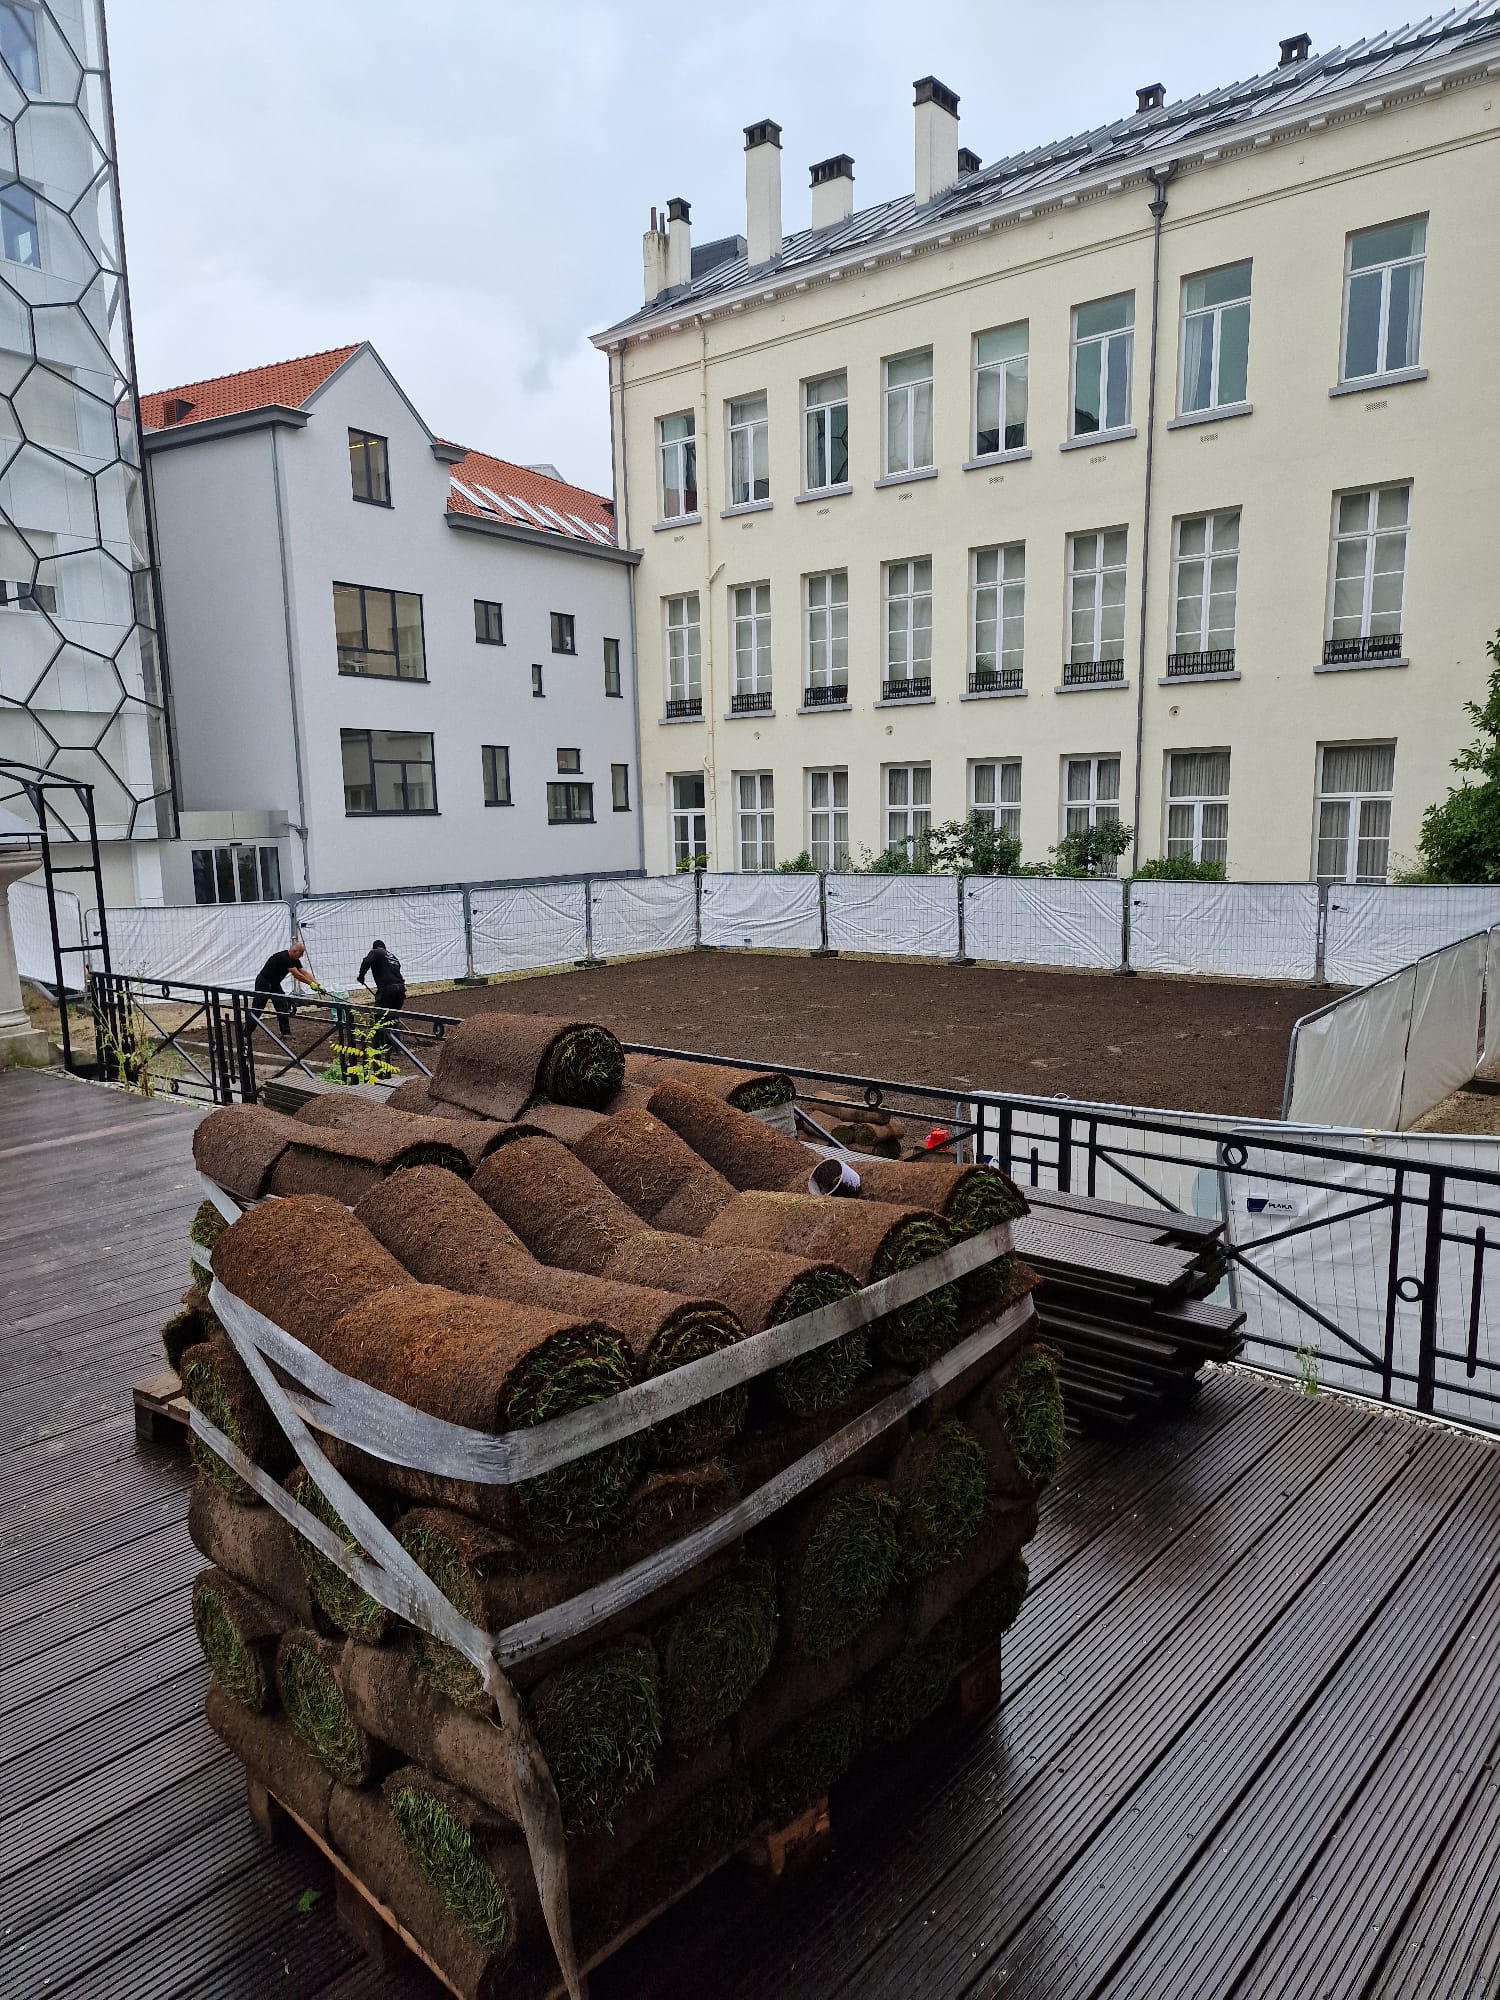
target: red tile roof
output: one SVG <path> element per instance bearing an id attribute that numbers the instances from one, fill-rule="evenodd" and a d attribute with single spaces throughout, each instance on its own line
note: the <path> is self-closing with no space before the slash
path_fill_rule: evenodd
<path id="1" fill-rule="evenodd" d="M 448 505 L 453 512 L 569 535 L 586 543 L 615 542 L 613 503 L 597 493 L 471 449 L 451 470 L 452 484 Z"/>
<path id="2" fill-rule="evenodd" d="M 175 420 L 179 423 L 202 422 L 274 406 L 298 409 L 341 366 L 359 350 L 357 344 L 140 396 L 141 422 L 146 430 L 168 428 L 164 405 L 175 399 L 191 406 Z"/>

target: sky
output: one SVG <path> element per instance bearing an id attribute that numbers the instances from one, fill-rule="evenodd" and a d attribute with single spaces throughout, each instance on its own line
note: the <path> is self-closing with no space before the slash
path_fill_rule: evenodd
<path id="1" fill-rule="evenodd" d="M 1170 101 L 1274 67 L 1280 37 L 1306 30 L 1319 51 L 1401 24 L 1400 0 L 1291 5 L 1281 18 L 1258 8 L 1063 0 L 1025 10 L 996 0 L 752 0 L 685 7 L 672 0 L 259 0 L 233 7 L 196 0 L 107 0 L 118 149 L 140 389 L 157 389 L 369 338 L 434 431 L 517 462 L 553 462 L 574 483 L 609 492 L 607 366 L 588 338 L 641 305 L 641 237 L 652 205 L 685 196 L 698 243 L 744 230 L 743 126 L 769 116 L 783 125 L 783 220 L 788 233 L 808 222 L 808 167 L 837 151 L 853 154 L 858 208 L 910 191 L 913 181 L 912 81 L 933 73 L 960 95 L 960 141 L 989 161 L 1129 114 L 1137 85 L 1162 81 Z"/>

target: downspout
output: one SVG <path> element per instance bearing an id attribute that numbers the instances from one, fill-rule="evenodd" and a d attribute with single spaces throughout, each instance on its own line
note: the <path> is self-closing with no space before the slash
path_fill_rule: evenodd
<path id="1" fill-rule="evenodd" d="M 611 455 L 612 485 L 617 511 L 617 540 L 621 548 L 630 548 L 630 520 L 628 494 L 628 460 L 623 433 L 623 345 L 609 353 L 611 386 Z M 627 582 L 632 705 L 636 764 L 636 803 L 638 866 L 642 877 L 646 874 L 645 838 L 646 806 L 643 769 L 635 581 L 635 564 L 627 565 Z"/>
<path id="2" fill-rule="evenodd" d="M 302 878 L 301 894 L 310 894 L 308 842 L 295 658 L 288 555 L 285 527 L 277 426 L 273 424 L 270 431 L 274 497 L 282 589 L 284 624 L 298 819 L 293 829 L 301 840 Z"/>
<path id="3" fill-rule="evenodd" d="M 707 386 L 707 341 L 706 322 L 700 315 L 700 378 L 699 399 L 703 414 L 702 440 L 704 449 L 699 465 L 699 504 L 705 530 L 705 568 L 706 582 L 702 629 L 704 680 L 704 719 L 707 735 L 705 758 L 705 795 L 706 825 L 709 831 L 709 856 L 720 850 L 716 774 L 716 701 L 714 689 L 714 636 L 716 625 L 712 594 L 715 575 L 712 551 L 712 504 L 705 504 L 704 480 L 708 472 L 709 418 Z"/>
<path id="4" fill-rule="evenodd" d="M 1155 193 L 1148 207 L 1153 220 L 1151 316 L 1140 579 L 1134 790 L 1130 870 L 1133 875 L 1139 865 L 1140 823 L 1143 784 L 1144 706 L 1146 682 L 1146 646 L 1150 542 L 1159 334 L 1159 303 L 1162 224 L 1167 210 L 1167 187 L 1178 171 L 1179 162 L 1173 160 L 1162 169 L 1146 169 Z"/>

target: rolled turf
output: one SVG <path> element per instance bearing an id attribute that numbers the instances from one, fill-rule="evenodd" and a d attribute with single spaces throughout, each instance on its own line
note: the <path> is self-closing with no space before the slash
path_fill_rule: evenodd
<path id="1" fill-rule="evenodd" d="M 603 1119 L 574 1146 L 576 1156 L 643 1219 L 664 1230 L 695 1236 L 735 1197 L 735 1189 L 667 1126 L 644 1110 L 625 1110 Z"/>
<path id="2" fill-rule="evenodd" d="M 891 1486 L 899 1508 L 898 1525 L 903 1573 L 910 1579 L 925 1577 L 953 1561 L 984 1527 L 989 1505 L 988 1462 L 981 1442 L 971 1429 L 955 1418 L 912 1436 L 899 1455 L 890 1474 Z"/>
<path id="3" fill-rule="evenodd" d="M 302 1538 L 268 1505 L 246 1506 L 233 1503 L 214 1485 L 203 1480 L 195 1482 L 188 1509 L 188 1532 L 194 1547 L 220 1571 L 251 1588 L 277 1606 L 291 1624 L 310 1625 L 314 1618 L 313 1601 L 297 1548 Z"/>
<path id="4" fill-rule="evenodd" d="M 627 1498 L 621 1556 L 634 1560 L 642 1553 L 676 1539 L 736 1503 L 741 1491 L 728 1466 L 719 1459 L 708 1459 L 688 1467 L 654 1471 L 642 1479 Z"/>
<path id="5" fill-rule="evenodd" d="M 246 1773 L 324 1839 L 329 1838 L 329 1806 L 334 1783 L 322 1766 L 309 1754 L 282 1716 L 257 1713 L 239 1704 L 217 1683 L 211 1683 L 204 1703 L 208 1725 L 244 1767 Z"/>
<path id="6" fill-rule="evenodd" d="M 774 1567 L 766 1560 L 753 1560 L 694 1594 L 659 1625 L 653 1636 L 659 1663 L 663 1738 L 670 1744 L 687 1745 L 705 1737 L 739 1710 L 770 1665 L 777 1641 L 779 1619 Z"/>
<path id="7" fill-rule="evenodd" d="M 616 1810 L 625 1799 L 651 1781 L 661 1734 L 660 1701 L 654 1651 L 643 1637 L 632 1635 L 558 1668 L 535 1687 L 528 1701 L 529 1717 L 556 1785 L 568 1832 L 586 1834 L 609 1829 Z"/>
<path id="8" fill-rule="evenodd" d="M 668 1057 L 628 1054 L 625 1059 L 626 1082 L 653 1088 L 669 1080 L 685 1083 L 748 1113 L 777 1107 L 794 1101 L 795 1091 L 791 1077 L 782 1072 L 749 1070 L 733 1065 L 692 1062 Z"/>
<path id="9" fill-rule="evenodd" d="M 653 1089 L 648 1109 L 739 1190 L 804 1188 L 818 1158 L 807 1147 L 694 1084 L 669 1079 Z"/>
<path id="10" fill-rule="evenodd" d="M 624 1076 L 624 1054 L 616 1037 L 597 1025 L 555 1017 L 487 1012 L 471 1017 L 443 1040 L 429 1088 L 431 1094 L 483 1117 L 513 1120 L 536 1098 L 598 1112 L 618 1092 Z"/>
<path id="11" fill-rule="evenodd" d="M 179 1305 L 163 1323 L 160 1332 L 163 1353 L 169 1367 L 180 1372 L 181 1361 L 186 1350 L 206 1338 L 211 1329 L 211 1319 L 202 1290 L 195 1283 L 186 1290 Z"/>
<path id="12" fill-rule="evenodd" d="M 429 1882 L 437 1890 L 454 1922 L 493 1957 L 509 1957 L 537 1918 L 537 1898 L 526 1845 L 513 1828 L 505 1825 L 469 1795 L 412 1765 L 391 1772 L 381 1789 L 399 1837 Z"/>
<path id="13" fill-rule="evenodd" d="M 340 1315 L 373 1293 L 412 1283 L 404 1269 L 342 1205 L 327 1197 L 312 1195 L 265 1203 L 246 1212 L 216 1243 L 213 1253 L 213 1272 L 226 1289 L 317 1352 Z"/>
<path id="14" fill-rule="evenodd" d="M 341 1642 L 323 1640 L 309 1630 L 293 1628 L 282 1635 L 274 1664 L 280 1703 L 301 1742 L 334 1778 L 351 1785 L 368 1784 L 375 1770 L 377 1754 L 373 1740 L 354 1719 L 336 1677 L 342 1651 Z"/>
<path id="15" fill-rule="evenodd" d="M 225 1107 L 211 1112 L 198 1123 L 193 1134 L 193 1158 L 198 1170 L 239 1200 L 256 1200 L 266 1193 L 271 1174 L 286 1148 L 304 1135 L 295 1120 L 260 1105 Z"/>
<path id="16" fill-rule="evenodd" d="M 775 1823 L 783 1823 L 807 1809 L 851 1769 L 864 1741 L 864 1702 L 859 1690 L 853 1689 L 813 1712 L 754 1754 L 747 1768 L 759 1810 Z"/>
<path id="17" fill-rule="evenodd" d="M 992 1572 L 980 1582 L 959 1607 L 963 1657 L 971 1658 L 997 1644 L 1019 1615 L 1029 1583 L 1029 1572 L 1024 1556 L 1018 1553 L 1004 1566 Z"/>
<path id="18" fill-rule="evenodd" d="M 633 1845 L 600 1880 L 581 1885 L 575 1908 L 579 1943 L 586 1954 L 607 1946 L 620 1931 L 706 1875 L 744 1845 L 757 1816 L 753 1789 L 745 1772 L 732 1769 L 708 1783 L 674 1813 L 656 1818 L 648 1837 Z"/>
<path id="19" fill-rule="evenodd" d="M 860 1160 L 852 1162 L 861 1178 L 861 1199 L 921 1206 L 938 1212 L 950 1225 L 958 1241 L 1028 1213 L 1027 1202 L 1013 1181 L 999 1169 L 985 1163 L 962 1165 L 938 1161 Z"/>
<path id="20" fill-rule="evenodd" d="M 885 1484 L 872 1478 L 852 1478 L 836 1483 L 805 1506 L 790 1531 L 782 1559 L 783 1602 L 791 1651 L 815 1662 L 828 1659 L 878 1616 L 893 1587 L 900 1565 L 897 1503 Z"/>
<path id="21" fill-rule="evenodd" d="M 1037 1527 L 1036 1501 L 1013 1501 L 991 1498 L 980 1531 L 950 1563 L 913 1582 L 906 1595 L 906 1636 L 918 1639 L 988 1586 L 992 1577 L 1009 1571 L 1017 1555 Z"/>
<path id="22" fill-rule="evenodd" d="M 1028 1348 L 1010 1370 L 998 1392 L 998 1406 L 1004 1430 L 1020 1472 L 1034 1490 L 1051 1483 L 1058 1470 L 1065 1442 L 1065 1415 L 1055 1353 L 1039 1343 Z"/>
<path id="23" fill-rule="evenodd" d="M 214 1244 L 229 1224 L 213 1202 L 204 1199 L 196 1211 L 188 1230 L 190 1243 L 210 1253 Z M 211 1273 L 195 1258 L 189 1258 L 189 1273 L 191 1285 L 196 1291 L 207 1294 Z"/>
<path id="24" fill-rule="evenodd" d="M 336 1673 L 350 1716 L 371 1737 L 391 1746 L 400 1756 L 465 1789 L 505 1819 L 520 1821 L 506 1739 L 493 1719 L 443 1701 L 420 1673 L 410 1650 L 393 1644 L 370 1648 L 351 1641 L 340 1653 Z"/>
<path id="25" fill-rule="evenodd" d="M 923 1638 L 908 1644 L 872 1675 L 865 1689 L 866 1741 L 873 1747 L 884 1747 L 901 1741 L 940 1708 L 959 1664 L 961 1636 L 957 1618 L 942 1621 Z"/>
<path id="26" fill-rule="evenodd" d="M 286 1147 L 272 1171 L 267 1186 L 268 1192 L 281 1197 L 310 1194 L 327 1196 L 351 1207 L 386 1174 L 402 1167 L 430 1164 L 467 1174 L 470 1164 L 464 1148 L 441 1137 L 449 1121 L 418 1122 L 397 1116 L 384 1125 L 322 1129 L 298 1124 L 299 1139 Z M 416 1126 L 416 1136 L 403 1136 L 402 1126 Z"/>
<path id="27" fill-rule="evenodd" d="M 611 1261 L 631 1237 L 644 1234 L 649 1226 L 559 1141 L 542 1137 L 516 1140 L 491 1155 L 473 1175 L 473 1188 L 537 1258 L 546 1264 L 604 1276 Z"/>
<path id="28" fill-rule="evenodd" d="M 239 1705 L 262 1712 L 275 1704 L 275 1651 L 287 1621 L 278 1607 L 256 1592 L 213 1568 L 199 1573 L 192 1592 L 193 1623 L 203 1654 L 218 1685 Z"/>
<path id="29" fill-rule="evenodd" d="M 391 1614 L 303 1535 L 293 1530 L 296 1556 L 304 1572 L 309 1592 L 323 1615 L 338 1630 L 358 1640 L 375 1643 L 385 1636 L 392 1622 Z M 309 1473 L 299 1464 L 285 1483 L 293 1498 L 340 1538 L 348 1549 L 358 1551 L 360 1545 Z"/>
<path id="30" fill-rule="evenodd" d="M 445 1148 L 454 1147 L 462 1152 L 469 1172 L 505 1138 L 510 1128 L 497 1122 L 483 1119 L 419 1116 L 381 1103 L 354 1090 L 333 1089 L 310 1098 L 295 1115 L 297 1123 L 313 1129 L 360 1132 L 402 1138 L 408 1142 L 425 1140 Z"/>
<path id="31" fill-rule="evenodd" d="M 278 1478 L 291 1462 L 291 1447 L 245 1366 L 225 1335 L 217 1333 L 182 1352 L 180 1370 L 184 1394 L 200 1413 L 263 1470 Z M 237 1505 L 259 1504 L 253 1490 L 213 1448 L 194 1434 L 190 1436 L 190 1451 L 201 1476 Z"/>

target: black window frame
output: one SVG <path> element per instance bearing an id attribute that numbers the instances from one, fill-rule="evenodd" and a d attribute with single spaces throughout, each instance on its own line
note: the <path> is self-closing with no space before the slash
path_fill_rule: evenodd
<path id="1" fill-rule="evenodd" d="M 348 430 L 351 478 L 351 495 L 354 502 L 388 508 L 392 507 L 389 459 L 389 440 L 387 436 L 369 432 L 350 426 Z M 360 449 L 366 475 L 365 484 L 370 487 L 371 446 L 379 445 L 379 460 L 385 490 L 383 497 L 371 491 L 360 492 L 355 472 L 355 448 L 357 444 Z"/>
<path id="2" fill-rule="evenodd" d="M 503 603 L 499 601 L 476 599 L 474 603 L 475 631 L 476 643 L 503 647 L 505 643 L 503 633 Z M 492 624 L 494 628 L 493 633 L 485 628 Z"/>
<path id="3" fill-rule="evenodd" d="M 592 781 L 558 780 L 546 783 L 548 825 L 595 823 L 593 800 L 594 787 Z M 567 804 L 576 803 L 580 795 L 586 795 L 587 812 L 569 810 L 561 813 L 554 810 L 562 795 L 568 795 Z"/>
<path id="4" fill-rule="evenodd" d="M 560 776 L 577 776 L 582 774 L 581 749 L 574 747 L 557 747 L 556 755 L 557 761 L 557 771 Z M 564 763 L 565 758 L 574 759 L 573 763 Z"/>
<path id="5" fill-rule="evenodd" d="M 577 657 L 575 614 L 555 612 L 550 613 L 551 639 L 551 650 L 556 655 Z M 559 643 L 560 636 L 566 643 Z"/>
<path id="6" fill-rule="evenodd" d="M 275 844 L 252 840 L 192 844 L 190 850 L 195 907 L 215 907 L 226 904 L 264 904 L 282 901 L 279 850 Z M 250 855 L 257 892 L 254 897 L 246 898 L 239 894 L 239 871 L 242 858 Z M 219 893 L 225 871 L 234 893 L 228 896 Z M 205 876 L 215 893 L 206 896 L 201 892 Z"/>
<path id="7" fill-rule="evenodd" d="M 439 814 L 435 767 L 435 747 L 430 752 L 426 767 L 430 774 L 431 805 L 422 807 L 403 806 L 386 808 L 374 803 L 368 808 L 351 808 L 348 802 L 348 784 L 344 781 L 345 817 L 431 817 Z M 349 739 L 364 738 L 369 774 L 369 790 L 372 801 L 379 800 L 375 771 L 374 738 L 379 737 L 404 736 L 423 737 L 431 747 L 435 740 L 431 731 L 340 728 L 341 776 L 343 772 L 344 749 Z M 399 763 L 402 770 L 401 788 L 404 797 L 407 791 L 406 768 L 408 763 L 417 764 L 421 760 L 385 759 L 377 760 L 383 763 Z"/>
<path id="8" fill-rule="evenodd" d="M 509 759 L 509 746 L 495 745 L 481 745 L 484 803 L 486 807 L 508 807 L 514 804 Z M 503 795 L 497 776 L 503 770 Z"/>
<path id="9" fill-rule="evenodd" d="M 607 698 L 623 698 L 620 641 L 616 638 L 605 637 L 603 641 L 604 681 L 604 693 Z"/>
<path id="10" fill-rule="evenodd" d="M 533 698 L 545 698 L 544 673 L 541 663 L 533 662 L 531 667 L 532 687 L 531 691 Z"/>
<path id="11" fill-rule="evenodd" d="M 629 791 L 630 767 L 628 763 L 616 763 L 611 765 L 612 809 L 617 812 L 627 812 L 631 810 Z"/>
<path id="12" fill-rule="evenodd" d="M 422 594 L 383 586 L 359 585 L 336 579 L 333 584 L 335 612 L 335 647 L 338 673 L 342 677 L 389 680 L 414 684 L 426 684 L 428 679 L 425 638 L 425 606 Z M 421 674 L 404 674 L 399 671 L 400 652 L 389 654 L 397 663 L 397 671 L 391 675 L 344 664 L 344 654 L 357 651 L 368 658 L 372 651 L 368 644 L 368 614 L 367 597 L 381 595 L 390 599 L 390 619 L 393 638 L 397 630 L 395 600 L 399 597 L 414 599 L 418 610 L 417 626 L 421 653 Z M 341 590 L 358 592 L 361 634 L 365 642 L 358 649 L 341 647 L 338 643 L 337 593 Z"/>

